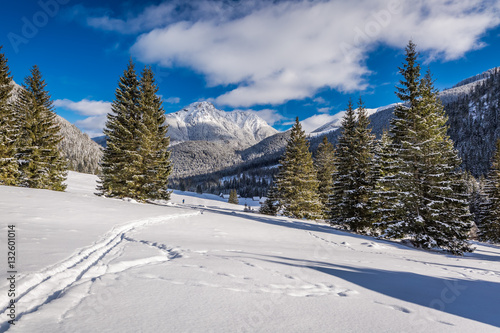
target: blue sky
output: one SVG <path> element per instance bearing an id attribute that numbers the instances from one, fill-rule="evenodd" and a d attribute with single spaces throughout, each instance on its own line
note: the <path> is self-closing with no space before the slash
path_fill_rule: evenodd
<path id="1" fill-rule="evenodd" d="M 403 49 L 410 38 L 415 41 L 421 53 L 421 61 L 433 71 L 438 89 L 448 88 L 463 79 L 500 65 L 500 0 L 473 0 L 461 1 L 431 0 L 409 1 L 404 0 L 306 1 L 229 0 L 109 1 L 40 0 L 7 2 L 0 13 L 1 43 L 15 81 L 21 83 L 33 65 L 39 66 L 46 81 L 58 113 L 92 136 L 99 135 L 120 77 L 131 57 L 140 71 L 146 64 L 153 67 L 167 113 L 174 112 L 196 101 L 209 100 L 222 110 L 246 110 L 257 113 L 279 130 L 287 129 L 295 116 L 299 116 L 308 131 L 325 123 L 346 106 L 348 99 L 362 97 L 367 107 L 372 108 L 397 102 L 393 89 L 400 79 L 397 68 L 403 61 Z"/>

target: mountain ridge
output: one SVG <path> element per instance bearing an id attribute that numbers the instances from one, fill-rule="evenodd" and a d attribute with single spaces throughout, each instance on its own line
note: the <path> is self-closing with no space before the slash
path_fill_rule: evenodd
<path id="1" fill-rule="evenodd" d="M 217 141 L 234 140 L 238 142 L 241 147 L 248 147 L 259 142 L 268 137 L 277 133 L 278 131 L 270 126 L 261 118 L 255 114 L 243 111 L 235 111 L 227 112 L 219 110 L 211 103 L 205 101 L 193 103 L 179 111 L 172 113 L 166 115 L 166 122 L 169 126 L 168 136 L 169 134 L 172 144 L 188 141 Z"/>

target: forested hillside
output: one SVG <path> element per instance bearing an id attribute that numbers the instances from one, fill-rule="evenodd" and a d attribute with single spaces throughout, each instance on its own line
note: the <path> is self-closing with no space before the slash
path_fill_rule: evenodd
<path id="1" fill-rule="evenodd" d="M 462 166 L 476 177 L 487 173 L 493 153 L 496 139 L 500 137 L 499 123 L 500 119 L 500 70 L 492 69 L 460 82 L 450 89 L 442 91 L 439 95 L 449 119 L 448 123 L 450 127 L 448 134 L 455 143 L 463 162 Z M 277 165 L 285 147 L 290 132 L 282 132 L 266 138 L 259 143 L 244 150 L 239 151 L 227 143 L 196 141 L 182 143 L 171 148 L 175 167 L 172 185 L 178 187 L 181 179 L 193 190 L 200 185 L 204 191 L 215 193 L 226 188 L 223 179 L 231 178 L 238 189 L 240 177 L 251 178 L 257 174 L 269 182 L 277 170 L 268 167 Z M 389 129 L 389 121 L 393 116 L 394 106 L 369 115 L 372 132 L 379 138 L 384 130 Z M 309 137 L 311 151 L 315 153 L 324 136 L 335 145 L 340 134 L 338 130 L 333 130 L 322 135 Z M 261 192 L 267 190 L 267 183 L 256 182 L 254 191 L 245 190 L 244 192 Z"/>
<path id="2" fill-rule="evenodd" d="M 449 134 L 454 141 L 457 148 L 463 161 L 463 166 L 472 173 L 476 177 L 487 173 L 494 150 L 496 139 L 500 137 L 500 130 L 499 126 L 500 114 L 500 69 L 489 72 L 490 76 L 474 86 L 470 93 L 462 95 L 455 101 L 444 106 L 449 117 Z"/>

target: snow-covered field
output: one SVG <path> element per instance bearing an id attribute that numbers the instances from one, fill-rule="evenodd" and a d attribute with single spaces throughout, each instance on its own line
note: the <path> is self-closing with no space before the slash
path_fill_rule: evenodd
<path id="1" fill-rule="evenodd" d="M 475 253 L 462 257 L 416 250 L 402 245 L 338 231 L 322 224 L 243 212 L 243 205 L 235 206 L 212 197 L 176 192 L 167 206 L 136 203 L 94 196 L 95 177 L 71 172 L 66 193 L 0 186 L 1 243 L 4 252 L 0 256 L 0 332 L 378 332 L 500 332 L 500 247 L 478 243 Z M 9 326 L 8 292 L 7 241 L 8 225 L 15 225 L 16 259 L 15 302 L 16 322 Z"/>

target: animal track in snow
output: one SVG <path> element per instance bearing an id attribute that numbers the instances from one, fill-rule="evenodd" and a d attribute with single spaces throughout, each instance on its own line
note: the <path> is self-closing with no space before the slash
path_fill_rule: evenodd
<path id="1" fill-rule="evenodd" d="M 379 304 L 385 307 L 408 314 L 413 313 L 413 311 L 405 307 L 397 305 L 393 305 L 382 303 L 383 302 L 374 301 L 374 303 Z"/>

